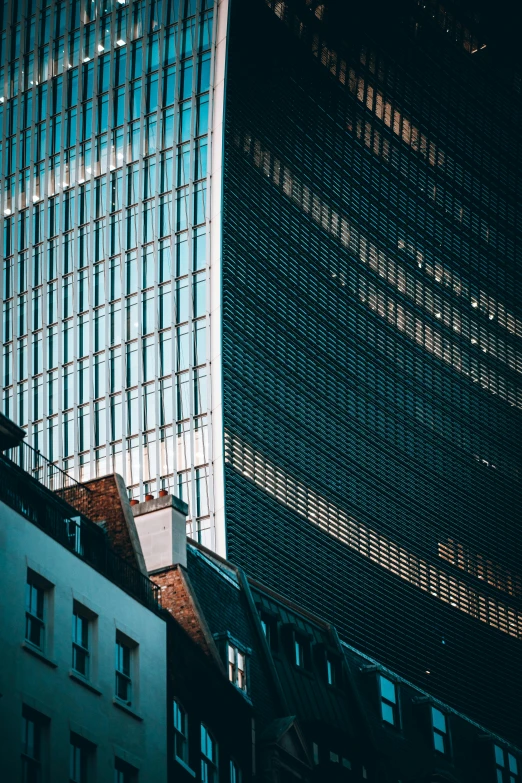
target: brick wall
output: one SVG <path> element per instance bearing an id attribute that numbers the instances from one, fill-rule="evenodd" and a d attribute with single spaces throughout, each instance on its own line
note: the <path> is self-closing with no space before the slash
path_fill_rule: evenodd
<path id="1" fill-rule="evenodd" d="M 174 566 L 168 569 L 150 575 L 151 579 L 161 588 L 161 599 L 162 607 L 168 610 L 196 644 L 208 654 L 212 656 L 216 653 L 213 640 L 207 629 L 194 596 L 191 590 L 187 575 L 180 566 Z"/>
<path id="2" fill-rule="evenodd" d="M 90 491 L 88 517 L 95 522 L 104 522 L 109 541 L 115 552 L 143 573 L 147 573 L 139 539 L 123 479 L 116 473 L 85 482 Z"/>

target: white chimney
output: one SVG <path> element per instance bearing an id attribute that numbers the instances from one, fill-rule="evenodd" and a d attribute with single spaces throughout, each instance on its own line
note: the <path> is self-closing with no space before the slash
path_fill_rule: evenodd
<path id="1" fill-rule="evenodd" d="M 133 505 L 132 510 L 144 557 L 147 571 L 150 572 L 178 564 L 187 566 L 186 529 L 186 519 L 188 512 L 188 505 L 174 495 L 166 495 Z"/>

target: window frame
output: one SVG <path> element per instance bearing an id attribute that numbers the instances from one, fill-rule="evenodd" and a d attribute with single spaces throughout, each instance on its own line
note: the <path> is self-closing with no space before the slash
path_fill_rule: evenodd
<path id="1" fill-rule="evenodd" d="M 496 778 L 496 783 L 520 783 L 521 778 L 520 771 L 520 762 L 517 756 L 505 748 L 493 742 L 493 750 Z"/>
<path id="2" fill-rule="evenodd" d="M 235 759 L 230 759 L 229 766 L 229 771 L 230 783 L 243 783 L 243 774 L 241 769 Z"/>
<path id="3" fill-rule="evenodd" d="M 133 674 L 133 670 L 135 665 L 135 658 L 137 645 L 126 637 L 123 637 L 121 633 L 117 632 L 115 642 L 115 699 L 121 703 L 128 707 L 134 706 L 135 698 L 135 686 Z M 128 651 L 128 672 L 119 666 L 125 666 L 125 661 L 121 661 L 120 651 L 125 655 L 124 651 Z M 127 698 L 123 698 L 120 694 L 120 684 L 124 684 Z"/>
<path id="4" fill-rule="evenodd" d="M 303 639 L 297 635 L 294 635 L 293 642 L 293 652 L 294 664 L 300 669 L 305 669 L 305 647 Z"/>
<path id="5" fill-rule="evenodd" d="M 25 605 L 25 642 L 44 654 L 46 648 L 47 624 L 46 625 L 48 610 L 46 593 L 49 589 L 38 574 L 28 568 L 26 580 Z M 40 641 L 37 644 L 31 637 L 31 628 L 37 627 Z M 36 596 L 36 613 L 33 609 L 33 596 Z M 38 606 L 41 598 L 41 607 Z M 41 614 L 37 613 L 41 610 Z"/>
<path id="6" fill-rule="evenodd" d="M 326 674 L 327 684 L 330 686 L 335 686 L 335 679 L 336 681 L 335 672 L 335 667 L 334 663 L 327 653 L 326 660 Z"/>
<path id="7" fill-rule="evenodd" d="M 442 756 L 449 757 L 451 754 L 450 740 L 448 724 L 448 718 L 447 714 L 437 707 L 431 704 L 430 711 L 430 715 L 432 732 L 433 748 L 436 753 Z M 442 716 L 444 723 L 444 731 L 435 725 L 435 714 L 437 713 Z M 440 738 L 442 743 L 442 750 L 437 747 L 437 738 Z"/>
<path id="8" fill-rule="evenodd" d="M 279 653 L 279 640 L 278 631 L 279 629 L 277 617 L 263 609 L 258 608 L 259 614 L 259 620 L 262 632 L 269 648 L 272 653 Z"/>
<path id="9" fill-rule="evenodd" d="M 331 688 L 340 688 L 342 680 L 342 663 L 340 657 L 336 654 L 326 649 L 324 654 L 323 665 L 324 676 L 327 685 Z"/>
<path id="10" fill-rule="evenodd" d="M 73 612 L 72 619 L 73 623 L 72 638 L 72 670 L 78 675 L 87 680 L 91 679 L 91 646 L 90 642 L 92 638 L 92 618 L 76 600 L 73 604 Z M 77 625 L 76 619 L 80 619 L 85 623 L 86 631 L 86 646 L 76 637 Z M 75 664 L 77 652 L 85 656 L 85 671 L 82 672 Z"/>
<path id="11" fill-rule="evenodd" d="M 245 649 L 228 639 L 226 645 L 227 665 L 229 681 L 244 694 L 248 695 L 249 691 L 248 684 L 248 661 L 247 663 L 248 654 Z M 241 659 L 243 663 L 243 669 L 240 665 Z"/>
<path id="12" fill-rule="evenodd" d="M 177 699 L 173 699 L 173 721 L 174 743 L 173 751 L 174 753 L 174 758 L 185 765 L 189 765 L 189 743 L 188 720 L 188 713 Z M 184 725 L 182 729 L 176 725 L 176 717 L 177 713 L 181 717 Z M 177 752 L 178 748 L 178 737 L 183 750 L 182 756 Z"/>
<path id="13" fill-rule="evenodd" d="M 138 771 L 135 767 L 116 756 L 114 758 L 114 783 L 136 783 L 138 779 Z"/>
<path id="14" fill-rule="evenodd" d="M 90 742 L 81 736 L 71 731 L 70 736 L 69 776 L 69 783 L 86 783 L 89 778 L 89 762 L 90 756 L 93 751 L 94 747 Z M 79 751 L 79 776 L 73 776 L 74 772 L 73 767 L 73 749 Z"/>
<path id="15" fill-rule="evenodd" d="M 22 745 L 21 749 L 22 769 L 22 780 L 26 783 L 33 780 L 43 781 L 46 776 L 47 768 L 46 749 L 46 732 L 49 721 L 47 717 L 29 707 L 24 704 L 22 707 Z M 30 753 L 30 746 L 28 738 L 30 724 L 32 727 L 33 736 L 32 741 L 33 750 Z M 34 776 L 36 770 L 36 779 Z"/>
<path id="16" fill-rule="evenodd" d="M 202 783 L 217 783 L 218 779 L 218 745 L 213 734 L 204 723 L 201 723 L 200 732 L 200 765 L 201 779 Z M 211 742 L 212 756 L 208 755 L 207 750 Z"/>
<path id="17" fill-rule="evenodd" d="M 399 691 L 397 683 L 389 677 L 380 672 L 378 675 L 378 686 L 380 713 L 382 722 L 388 726 L 391 726 L 397 729 L 401 728 L 399 701 Z M 392 700 L 384 694 L 382 685 L 383 681 L 391 685 L 396 699 Z M 391 712 L 394 721 L 391 721 L 385 717 L 385 707 L 387 707 Z"/>

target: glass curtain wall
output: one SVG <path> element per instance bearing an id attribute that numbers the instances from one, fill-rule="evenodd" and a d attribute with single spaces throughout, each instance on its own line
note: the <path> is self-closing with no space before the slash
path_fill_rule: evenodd
<path id="1" fill-rule="evenodd" d="M 0 8 L 0 218 L 2 249 L 2 411 L 27 430 L 29 443 L 82 481 L 114 471 L 123 474 L 133 498 L 167 489 L 189 502 L 194 534 L 210 544 L 208 441 L 207 182 L 208 134 L 214 17 L 213 0 L 74 0 L 58 2 L 47 0 L 4 1 Z"/>

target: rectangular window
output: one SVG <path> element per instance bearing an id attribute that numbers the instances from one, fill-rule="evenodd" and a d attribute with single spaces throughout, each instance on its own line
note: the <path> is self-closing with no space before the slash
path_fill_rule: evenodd
<path id="1" fill-rule="evenodd" d="M 397 688 L 396 684 L 384 676 L 380 675 L 379 680 L 381 708 L 381 716 L 383 721 L 398 728 L 399 724 L 398 701 L 397 696 Z"/>
<path id="2" fill-rule="evenodd" d="M 73 609 L 72 630 L 72 668 L 79 674 L 86 678 L 89 678 L 90 670 L 90 662 L 89 641 L 90 631 L 88 618 L 81 612 L 81 608 L 75 604 Z"/>
<path id="3" fill-rule="evenodd" d="M 496 783 L 520 783 L 518 760 L 514 755 L 498 745 L 494 745 L 494 750 L 496 773 Z"/>
<path id="4" fill-rule="evenodd" d="M 278 632 L 277 621 L 270 615 L 261 612 L 260 618 L 261 626 L 269 647 L 272 651 L 277 651 L 278 647 Z"/>
<path id="5" fill-rule="evenodd" d="M 46 719 L 42 716 L 34 711 L 24 706 L 22 716 L 22 779 L 23 783 L 41 783 L 45 772 L 44 767 L 44 744 L 46 723 Z"/>
<path id="6" fill-rule="evenodd" d="M 240 767 L 238 765 L 235 761 L 231 760 L 230 763 L 230 783 L 242 783 L 243 778 Z"/>
<path id="7" fill-rule="evenodd" d="M 37 580 L 33 572 L 28 571 L 26 587 L 26 625 L 25 636 L 26 640 L 36 647 L 42 650 L 44 649 L 45 635 L 45 591 L 43 587 Z"/>
<path id="8" fill-rule="evenodd" d="M 304 644 L 302 640 L 298 638 L 295 638 L 294 643 L 294 660 L 295 664 L 299 667 L 304 668 L 305 664 L 305 653 Z"/>
<path id="9" fill-rule="evenodd" d="M 177 701 L 173 701 L 173 713 L 174 735 L 174 754 L 177 759 L 179 759 L 185 763 L 188 763 L 188 740 L 187 715 L 184 709 Z"/>
<path id="10" fill-rule="evenodd" d="M 229 642 L 227 645 L 228 651 L 228 666 L 229 680 L 241 690 L 247 693 L 246 660 L 245 654 Z"/>
<path id="11" fill-rule="evenodd" d="M 206 727 L 201 723 L 201 783 L 217 783 L 218 779 L 217 756 L 217 745 Z"/>
<path id="12" fill-rule="evenodd" d="M 445 714 L 433 706 L 431 710 L 434 749 L 441 754 L 449 754 L 449 741 L 447 723 Z"/>
<path id="13" fill-rule="evenodd" d="M 332 686 L 336 684 L 336 664 L 334 660 L 329 656 L 327 656 L 326 661 L 326 667 L 327 683 Z"/>
<path id="14" fill-rule="evenodd" d="M 69 783 L 87 783 L 88 779 L 88 763 L 89 755 L 93 746 L 77 734 L 71 732 L 70 737 L 70 744 Z"/>
<path id="15" fill-rule="evenodd" d="M 117 698 L 129 705 L 132 703 L 131 659 L 132 653 L 131 647 L 117 637 L 116 644 L 116 662 L 115 666 L 116 670 L 116 676 L 115 693 Z"/>
<path id="16" fill-rule="evenodd" d="M 114 776 L 114 783 L 137 783 L 138 779 L 138 769 L 117 758 L 115 759 Z"/>

